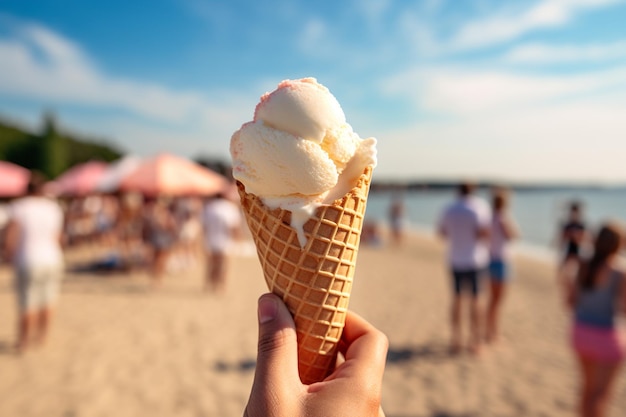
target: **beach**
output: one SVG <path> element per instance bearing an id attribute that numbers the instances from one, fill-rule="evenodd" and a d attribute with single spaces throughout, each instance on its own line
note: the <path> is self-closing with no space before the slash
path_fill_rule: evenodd
<path id="1" fill-rule="evenodd" d="M 0 268 L 0 417 L 191 416 L 241 416 L 251 387 L 255 364 L 257 335 L 256 300 L 266 289 L 257 257 L 248 255 L 233 257 L 226 292 L 219 295 L 203 292 L 203 266 L 170 273 L 159 290 L 152 288 L 148 273 L 68 273 L 47 345 L 18 356 L 13 349 L 16 315 L 10 268 Z M 554 263 L 517 253 L 513 260 L 514 272 L 502 316 L 502 341 L 475 357 L 466 352 L 453 357 L 448 353 L 450 282 L 445 262 L 443 242 L 427 234 L 412 234 L 404 246 L 361 247 L 350 307 L 388 335 L 390 345 L 383 387 L 383 406 L 387 417 L 434 417 L 575 416 L 579 374 L 568 341 L 570 319 L 556 287 Z M 609 416 L 618 417 L 626 410 L 626 371 L 620 373 Z M 66 252 L 68 267 L 97 256 L 97 248 L 82 248 Z"/>

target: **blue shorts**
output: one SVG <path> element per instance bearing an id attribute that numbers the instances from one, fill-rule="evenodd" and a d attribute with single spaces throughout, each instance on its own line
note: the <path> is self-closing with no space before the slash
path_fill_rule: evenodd
<path id="1" fill-rule="evenodd" d="M 494 281 L 502 282 L 507 280 L 509 273 L 508 275 L 509 270 L 508 266 L 506 262 L 502 260 L 491 260 L 489 267 L 490 278 Z"/>
<path id="2" fill-rule="evenodd" d="M 478 295 L 481 289 L 481 279 L 485 272 L 481 269 L 473 269 L 459 270 L 453 269 L 452 274 L 454 281 L 454 290 L 456 295 L 459 295 L 464 292 L 470 292 L 475 297 Z"/>

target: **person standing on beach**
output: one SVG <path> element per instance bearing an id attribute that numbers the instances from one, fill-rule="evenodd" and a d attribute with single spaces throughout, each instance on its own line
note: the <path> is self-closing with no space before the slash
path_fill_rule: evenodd
<path id="1" fill-rule="evenodd" d="M 61 245 L 64 219 L 64 214 L 59 204 L 54 200 L 45 196 L 43 192 L 44 178 L 33 171 L 27 189 L 27 196 L 13 202 L 10 209 L 10 222 L 7 230 L 6 249 L 8 256 L 12 261 L 15 271 L 15 286 L 18 303 L 18 327 L 16 349 L 21 353 L 32 344 L 39 345 L 44 343 L 48 334 L 53 308 L 57 300 L 64 269 L 64 259 Z"/>
<path id="2" fill-rule="evenodd" d="M 489 244 L 490 260 L 489 266 L 490 286 L 490 295 L 487 309 L 486 328 L 486 335 L 488 343 L 494 342 L 498 339 L 499 329 L 498 323 L 501 303 L 505 290 L 505 286 L 509 278 L 510 272 L 509 257 L 508 248 L 510 241 L 518 237 L 519 233 L 517 224 L 511 216 L 508 209 L 509 201 L 509 194 L 505 189 L 499 188 L 494 191 L 492 198 L 492 211 L 493 215 L 492 220 Z"/>
<path id="3" fill-rule="evenodd" d="M 388 215 L 391 232 L 391 240 L 394 245 L 399 246 L 403 242 L 404 234 L 404 230 L 406 221 L 405 216 L 405 211 L 406 213 L 404 202 L 400 196 L 395 196 L 392 200 L 388 211 Z"/>
<path id="4" fill-rule="evenodd" d="M 207 261 L 205 289 L 220 292 L 224 290 L 225 286 L 227 262 L 227 256 L 232 247 L 233 239 L 239 238 L 242 222 L 242 217 L 240 209 L 236 204 L 226 198 L 223 193 L 219 193 L 215 196 L 208 199 L 203 210 L 203 222 L 205 238 L 205 249 L 207 253 Z"/>
<path id="5" fill-rule="evenodd" d="M 586 226 L 582 214 L 582 209 L 581 205 L 578 201 L 574 201 L 569 204 L 568 216 L 565 222 L 561 225 L 559 238 L 560 246 L 563 252 L 563 256 L 561 264 L 561 274 L 571 274 L 571 270 L 576 270 L 579 265 L 581 258 L 581 250 L 587 236 Z"/>
<path id="6" fill-rule="evenodd" d="M 163 278 L 167 271 L 169 261 L 175 249 L 176 237 L 176 224 L 172 213 L 170 209 L 170 200 L 160 197 L 158 197 L 148 203 L 144 219 L 144 231 L 147 241 L 153 250 L 152 265 L 152 279 L 154 288 L 162 285 Z"/>
<path id="7" fill-rule="evenodd" d="M 582 262 L 574 282 L 570 281 L 569 290 L 566 295 L 573 312 L 574 321 L 571 341 L 580 366 L 582 377 L 580 404 L 580 416 L 585 417 L 605 417 L 611 391 L 626 353 L 626 334 L 617 322 L 617 317 L 626 305 L 626 272 L 618 260 L 618 254 L 623 245 L 624 235 L 623 226 L 616 223 L 607 223 L 600 229 L 594 244 L 593 253 L 589 259 Z"/>
<path id="8" fill-rule="evenodd" d="M 452 353 L 458 353 L 461 347 L 461 314 L 463 294 L 469 294 L 470 332 L 470 350 L 475 354 L 479 353 L 481 342 L 480 330 L 481 326 L 481 315 L 479 297 L 481 286 L 481 280 L 486 271 L 489 260 L 488 241 L 490 233 L 491 214 L 488 204 L 483 200 L 472 195 L 475 187 L 469 183 L 463 183 L 459 186 L 457 200 L 445 208 L 441 217 L 438 228 L 439 233 L 448 243 L 448 259 L 454 283 L 454 295 L 452 304 L 451 319 L 452 332 L 451 349 Z"/>

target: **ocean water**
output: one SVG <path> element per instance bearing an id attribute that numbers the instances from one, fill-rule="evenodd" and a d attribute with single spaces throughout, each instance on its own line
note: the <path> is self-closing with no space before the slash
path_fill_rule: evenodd
<path id="1" fill-rule="evenodd" d="M 575 200 L 583 203 L 583 217 L 592 231 L 604 221 L 612 219 L 626 222 L 626 188 L 572 188 L 570 189 L 524 189 L 511 191 L 510 211 L 520 229 L 521 235 L 518 245 L 527 249 L 547 253 L 557 250 L 556 240 L 559 226 L 565 217 L 569 202 Z M 439 217 L 442 211 L 456 196 L 455 190 L 424 190 L 399 193 L 390 191 L 378 191 L 370 194 L 365 219 L 387 224 L 387 212 L 393 198 L 398 197 L 404 201 L 409 227 L 416 230 L 434 232 Z M 476 195 L 489 199 L 489 191 L 480 189 Z"/>

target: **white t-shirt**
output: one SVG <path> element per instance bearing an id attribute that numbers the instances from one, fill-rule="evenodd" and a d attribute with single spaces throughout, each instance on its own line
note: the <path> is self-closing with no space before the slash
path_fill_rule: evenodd
<path id="1" fill-rule="evenodd" d="M 225 252 L 229 250 L 232 240 L 232 230 L 239 227 L 241 223 L 241 214 L 238 206 L 226 199 L 215 199 L 209 201 L 205 206 L 203 212 L 203 219 L 205 234 L 205 245 L 208 250 L 220 252 Z"/>
<path id="2" fill-rule="evenodd" d="M 14 263 L 16 267 L 58 266 L 63 264 L 63 255 L 60 241 L 63 225 L 63 211 L 56 201 L 43 197 L 32 196 L 23 198 L 12 203 L 10 211 L 11 220 L 17 224 L 19 231 Z"/>
<path id="3" fill-rule="evenodd" d="M 472 196 L 464 198 L 460 198 L 445 209 L 438 227 L 444 232 L 449 244 L 448 251 L 448 260 L 452 268 L 459 270 L 484 268 L 488 265 L 489 259 L 488 239 L 478 239 L 479 229 L 490 228 L 491 218 L 491 211 L 487 203 L 481 199 Z"/>

